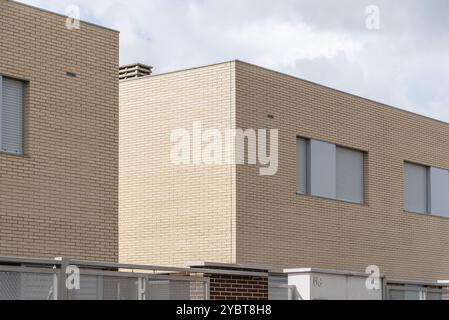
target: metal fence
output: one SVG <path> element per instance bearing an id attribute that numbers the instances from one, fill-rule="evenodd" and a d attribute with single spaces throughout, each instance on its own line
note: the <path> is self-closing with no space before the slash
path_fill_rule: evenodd
<path id="1" fill-rule="evenodd" d="M 26 259 L 7 257 L 0 257 L 0 300 L 207 300 L 209 296 L 209 278 L 201 276 L 205 273 L 213 273 L 217 270 L 163 267 L 157 266 L 147 266 L 64 260 Z M 78 271 L 72 273 L 73 269 Z"/>
<path id="2" fill-rule="evenodd" d="M 446 288 L 440 286 L 430 285 L 408 284 L 394 283 L 388 283 L 386 286 L 386 299 L 389 300 L 447 300 L 449 296 L 449 290 Z"/>
<path id="3" fill-rule="evenodd" d="M 288 276 L 285 274 L 280 274 L 270 273 L 268 280 L 268 286 L 269 300 L 288 300 L 291 295 L 292 286 L 288 286 Z"/>
<path id="4" fill-rule="evenodd" d="M 4 266 L 0 266 L 0 300 L 57 300 L 58 276 L 56 269 L 34 268 L 22 267 Z"/>

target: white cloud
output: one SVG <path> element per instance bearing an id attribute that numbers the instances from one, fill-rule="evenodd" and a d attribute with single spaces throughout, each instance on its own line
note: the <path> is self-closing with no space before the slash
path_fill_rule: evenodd
<path id="1" fill-rule="evenodd" d="M 363 49 L 363 43 L 352 39 L 348 36 L 329 32 L 316 31 L 310 26 L 303 23 L 291 23 L 280 21 L 274 21 L 270 20 L 260 23 L 254 23 L 233 29 L 224 34 L 224 39 L 229 43 L 233 43 L 235 47 L 246 55 L 252 56 L 252 63 L 259 64 L 275 69 L 294 68 L 299 60 L 331 59 L 342 53 L 349 61 L 354 59 L 355 55 Z"/>
<path id="2" fill-rule="evenodd" d="M 78 4 L 81 8 L 82 19 L 108 26 L 121 31 L 121 63 L 141 62 L 153 65 L 157 73 L 183 68 L 235 59 L 239 59 L 271 68 L 342 90 L 443 120 L 449 121 L 449 47 L 447 22 L 449 18 L 449 2 L 442 0 L 423 1 L 419 0 L 376 1 L 326 0 L 315 1 L 299 0 L 272 1 L 268 0 L 76 0 L 21 0 L 24 2 L 62 13 L 68 4 Z M 365 7 L 372 4 L 380 7 L 381 30 L 375 31 L 365 29 Z"/>

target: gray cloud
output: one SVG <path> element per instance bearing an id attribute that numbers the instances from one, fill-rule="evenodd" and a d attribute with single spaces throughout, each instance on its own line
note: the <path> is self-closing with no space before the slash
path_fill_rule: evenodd
<path id="1" fill-rule="evenodd" d="M 237 58 L 332 87 L 449 122 L 449 26 L 449 2 L 445 0 L 376 0 L 322 0 L 318 1 L 224 0 L 62 0 L 58 1 L 42 0 L 21 0 L 26 3 L 62 13 L 69 4 L 79 4 L 83 19 L 121 30 L 121 63 L 143 62 L 153 65 L 157 73 L 183 68 L 218 62 Z M 369 5 L 377 5 L 380 9 L 380 30 L 368 30 L 365 26 L 365 8 Z"/>

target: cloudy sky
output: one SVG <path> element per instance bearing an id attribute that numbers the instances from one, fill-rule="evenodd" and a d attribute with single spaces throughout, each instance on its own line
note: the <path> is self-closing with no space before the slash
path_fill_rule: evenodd
<path id="1" fill-rule="evenodd" d="M 121 63 L 142 62 L 153 66 L 156 73 L 236 59 L 243 60 L 391 105 L 449 122 L 449 1 L 444 0 L 279 0 L 42 0 L 20 0 L 26 3 L 64 14 L 68 5 L 78 5 L 81 11 L 81 19 L 113 28 L 121 31 Z M 365 10 L 372 5 L 379 7 L 379 29 L 375 29 L 375 12 Z"/>

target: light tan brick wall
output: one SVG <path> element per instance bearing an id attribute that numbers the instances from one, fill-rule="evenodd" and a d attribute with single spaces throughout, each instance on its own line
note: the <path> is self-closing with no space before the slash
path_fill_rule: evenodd
<path id="1" fill-rule="evenodd" d="M 183 265 L 188 261 L 235 262 L 235 202 L 233 197 L 235 184 L 233 165 L 200 166 L 186 165 L 179 166 L 172 163 L 170 159 L 171 142 L 170 137 L 172 130 L 184 128 L 192 132 L 193 121 L 201 121 L 204 129 L 215 128 L 222 130 L 231 127 L 234 122 L 234 63 L 223 64 L 160 75 L 128 80 L 120 82 L 120 189 L 119 248 L 120 262 L 171 265 Z"/>
<path id="2" fill-rule="evenodd" d="M 289 267 L 317 267 L 361 271 L 371 264 L 378 265 L 388 278 L 427 280 L 447 279 L 449 275 L 449 219 L 404 212 L 403 207 L 403 160 L 449 169 L 449 125 L 441 122 L 406 112 L 279 73 L 243 63 L 237 63 L 236 78 L 236 112 L 237 126 L 255 128 L 279 128 L 279 170 L 277 175 L 269 177 L 260 177 L 256 167 L 242 166 L 237 167 L 236 191 L 237 229 L 236 233 L 237 263 L 260 263 L 272 265 L 277 269 Z M 361 205 L 296 194 L 296 136 L 315 138 L 367 152 L 367 204 Z M 267 114 L 273 115 L 275 119 L 268 119 Z"/>
<path id="3" fill-rule="evenodd" d="M 449 275 L 449 219 L 403 212 L 403 161 L 407 160 L 449 169 L 449 125 L 374 102 L 241 62 L 235 62 L 128 81 L 121 83 L 120 179 L 120 260 L 126 262 L 181 265 L 191 260 L 265 264 L 272 265 L 275 270 L 299 267 L 312 267 L 364 271 L 368 265 L 376 264 L 388 278 L 427 280 L 447 279 Z M 191 126 L 192 120 L 203 119 L 210 127 L 267 128 L 279 128 L 279 172 L 274 176 L 259 176 L 259 166 L 215 167 L 176 167 L 169 163 L 169 131 L 174 128 Z M 296 194 L 296 136 L 310 137 L 366 151 L 366 204 L 362 205 Z M 229 122 L 229 105 L 235 114 Z M 229 224 L 234 218 L 235 226 Z M 229 82 L 230 71 L 233 75 Z"/>
<path id="4" fill-rule="evenodd" d="M 24 156 L 17 156 L 0 153 L 0 255 L 56 257 L 63 256 L 82 259 L 115 261 L 118 257 L 118 80 L 118 32 L 84 23 L 79 30 L 68 30 L 65 26 L 66 18 L 18 3 L 0 0 L 0 75 L 26 80 L 24 123 Z M 77 73 L 76 78 L 65 76 L 67 71 Z"/>

